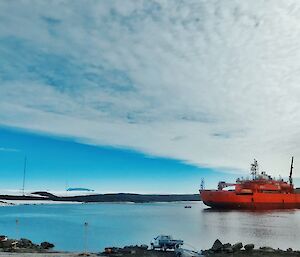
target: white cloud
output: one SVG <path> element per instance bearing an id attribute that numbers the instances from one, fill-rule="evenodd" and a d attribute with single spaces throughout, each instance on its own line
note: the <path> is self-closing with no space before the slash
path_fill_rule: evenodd
<path id="1" fill-rule="evenodd" d="M 0 147 L 0 151 L 9 152 L 19 152 L 20 150 L 19 149 L 15 149 L 11 148 Z"/>
<path id="2" fill-rule="evenodd" d="M 293 1 L 193 1 L 172 2 L 168 1 L 91 1 L 85 2 L 61 1 L 51 2 L 31 1 L 17 2 L 9 1 L 0 3 L 0 36 L 0 124 L 73 137 L 85 142 L 133 148 L 151 154 L 175 158 L 199 165 L 247 170 L 249 161 L 255 157 L 262 161 L 263 167 L 272 170 L 274 174 L 287 174 L 290 156 L 300 157 L 299 115 L 300 77 L 299 49 L 300 31 L 300 3 Z"/>

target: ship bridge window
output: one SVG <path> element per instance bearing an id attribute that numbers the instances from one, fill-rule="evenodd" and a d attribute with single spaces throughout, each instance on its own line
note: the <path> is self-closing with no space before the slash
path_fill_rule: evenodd
<path id="1" fill-rule="evenodd" d="M 225 191 L 234 191 L 235 190 L 235 186 L 229 186 L 223 189 Z"/>

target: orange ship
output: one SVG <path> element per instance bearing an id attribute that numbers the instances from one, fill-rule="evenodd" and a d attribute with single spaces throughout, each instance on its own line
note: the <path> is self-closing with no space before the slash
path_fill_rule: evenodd
<path id="1" fill-rule="evenodd" d="M 252 179 L 237 179 L 235 184 L 223 182 L 219 182 L 218 186 L 218 190 L 208 190 L 200 189 L 200 195 L 204 204 L 213 208 L 226 209 L 285 209 L 300 208 L 300 195 L 294 188 L 292 177 L 293 165 L 293 157 L 292 159 L 289 178 L 287 182 L 282 179 L 275 179 L 263 172 L 259 173 L 258 170 L 258 164 L 256 160 L 251 165 L 251 171 Z M 234 190 L 224 190 L 225 188 L 233 185 Z"/>

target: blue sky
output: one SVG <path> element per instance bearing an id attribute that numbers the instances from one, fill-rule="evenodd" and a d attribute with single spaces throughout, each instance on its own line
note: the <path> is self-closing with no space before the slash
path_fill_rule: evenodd
<path id="1" fill-rule="evenodd" d="M 190 165 L 185 164 L 177 160 L 149 156 L 133 151 L 128 150 L 102 146 L 92 146 L 79 143 L 69 138 L 62 138 L 39 134 L 3 127 L 0 130 L 0 139 L 2 146 L 0 150 L 1 176 L 0 187 L 6 189 L 21 189 L 22 185 L 24 158 L 25 154 L 27 157 L 27 165 L 26 188 L 29 190 L 48 190 L 63 191 L 68 187 L 83 187 L 93 189 L 99 192 L 128 192 L 151 193 L 197 193 L 202 177 L 205 178 L 207 186 L 216 186 L 216 178 L 225 179 L 229 176 L 207 168 L 200 168 Z"/>
<path id="2" fill-rule="evenodd" d="M 246 0 L 241 2 L 226 1 L 200 1 L 196 0 L 176 1 L 137 0 L 107 1 L 43 1 L 0 1 L 0 118 L 1 134 L 0 149 L 11 148 L 28 148 L 33 153 L 28 153 L 32 187 L 37 185 L 37 181 L 48 176 L 47 185 L 62 188 L 70 171 L 70 185 L 86 185 L 79 179 L 85 177 L 92 187 L 105 191 L 117 191 L 100 180 L 121 178 L 118 188 L 123 191 L 157 191 L 155 185 L 164 191 L 195 191 L 203 174 L 216 182 L 221 177 L 212 171 L 222 171 L 229 178 L 249 172 L 249 163 L 255 158 L 259 160 L 260 167 L 274 175 L 283 175 L 288 173 L 290 158 L 294 154 L 296 164 L 300 151 L 300 121 L 299 52 L 300 28 L 299 1 L 271 2 Z M 6 161 L 5 169 L 16 171 L 23 152 L 6 151 L 2 150 L 1 155 Z M 177 180 L 166 188 L 163 182 L 171 175 Z M 76 165 L 69 162 L 71 149 L 76 157 Z M 97 159 L 99 150 L 106 159 L 101 162 Z M 55 180 L 52 174 L 60 173 L 63 178 Z M 127 165 L 118 166 L 114 160 L 120 160 Z M 141 181 L 129 187 L 128 181 Z M 12 186 L 8 175 L 6 185 Z M 9 146 L 6 138 L 16 146 Z M 91 162 L 86 163 L 88 155 Z M 150 183 L 151 177 L 155 183 Z"/>

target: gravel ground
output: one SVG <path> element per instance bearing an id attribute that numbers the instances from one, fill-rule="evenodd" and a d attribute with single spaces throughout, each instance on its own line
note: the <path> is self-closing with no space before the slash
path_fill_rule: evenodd
<path id="1" fill-rule="evenodd" d="M 120 254 L 121 253 L 105 255 L 99 254 L 93 254 L 85 255 L 81 253 L 66 253 L 60 252 L 54 253 L 56 252 L 48 253 L 22 253 L 0 252 L 0 257 L 29 257 L 71 257 L 88 256 L 93 257 L 97 256 L 100 257 L 109 257 L 107 256 L 114 257 L 118 256 L 127 257 L 173 257 L 175 256 L 174 252 L 170 251 L 166 252 L 158 251 L 148 251 L 143 250 L 139 251 L 136 251 L 136 253 Z"/>

